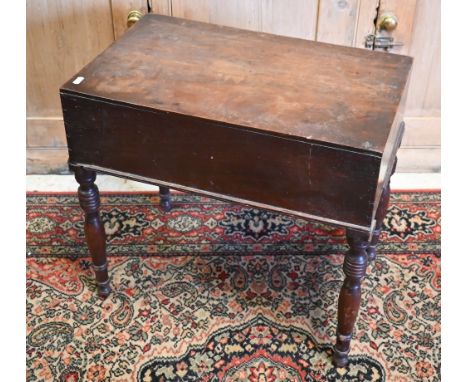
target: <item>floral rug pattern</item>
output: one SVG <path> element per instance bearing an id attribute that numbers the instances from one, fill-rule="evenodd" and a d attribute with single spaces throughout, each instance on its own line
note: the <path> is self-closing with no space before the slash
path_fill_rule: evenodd
<path id="1" fill-rule="evenodd" d="M 27 381 L 208 381 L 253 382 L 268 381 L 440 381 L 440 193 L 394 193 L 384 225 L 383 242 L 363 284 L 362 304 L 353 340 L 349 369 L 332 368 L 331 349 L 336 328 L 336 304 L 343 277 L 341 267 L 346 246 L 342 229 L 190 195 L 175 194 L 173 211 L 165 214 L 158 206 L 158 194 L 102 194 L 102 214 L 108 237 L 110 274 L 113 293 L 104 301 L 96 296 L 91 266 L 82 234 L 83 219 L 75 194 L 29 194 L 27 210 Z"/>

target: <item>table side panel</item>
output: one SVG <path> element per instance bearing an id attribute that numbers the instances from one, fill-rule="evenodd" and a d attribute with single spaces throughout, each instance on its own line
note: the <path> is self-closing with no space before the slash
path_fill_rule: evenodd
<path id="1" fill-rule="evenodd" d="M 95 100 L 69 94 L 61 94 L 71 164 L 78 163 L 96 166 L 205 191 L 290 210 L 369 228 L 372 224 L 373 209 L 381 158 L 375 155 L 360 153 L 243 129 L 239 127 L 172 113 L 139 109 L 131 106 Z"/>

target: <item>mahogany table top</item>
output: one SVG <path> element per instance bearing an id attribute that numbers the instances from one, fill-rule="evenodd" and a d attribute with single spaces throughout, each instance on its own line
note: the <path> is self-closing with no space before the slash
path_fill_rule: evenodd
<path id="1" fill-rule="evenodd" d="M 383 154 L 408 77 L 412 61 L 410 57 L 346 47 L 237 29 L 153 14 L 149 14 L 63 86 L 60 91 L 155 110 L 192 116 L 301 140 L 346 148 L 379 156 Z M 75 85 L 77 76 L 85 79 Z"/>

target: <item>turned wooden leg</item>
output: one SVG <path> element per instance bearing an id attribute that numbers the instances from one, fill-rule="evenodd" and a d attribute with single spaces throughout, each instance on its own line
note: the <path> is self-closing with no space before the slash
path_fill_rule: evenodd
<path id="1" fill-rule="evenodd" d="M 367 257 L 366 248 L 368 244 L 369 233 L 347 229 L 347 238 L 350 248 L 345 258 L 343 268 L 345 275 L 345 279 L 340 294 L 338 304 L 338 315 L 337 338 L 334 350 L 333 361 L 336 367 L 345 367 L 348 363 L 348 355 L 354 326 L 359 310 L 361 295 L 361 281 L 365 275 L 367 264 Z"/>
<path id="2" fill-rule="evenodd" d="M 172 208 L 171 197 L 169 188 L 164 186 L 159 186 L 160 201 L 160 205 L 163 209 L 164 211 L 169 212 Z"/>
<path id="3" fill-rule="evenodd" d="M 98 292 L 98 296 L 105 297 L 111 293 L 110 282 L 108 275 L 106 254 L 105 250 L 106 242 L 106 238 L 104 228 L 100 218 L 99 211 L 100 201 L 98 188 L 94 183 L 96 177 L 96 173 L 85 169 L 81 167 L 74 168 L 76 181 L 79 183 L 78 194 L 80 205 L 85 214 L 85 234 L 88 247 L 92 257 L 93 267 L 95 274 Z"/>

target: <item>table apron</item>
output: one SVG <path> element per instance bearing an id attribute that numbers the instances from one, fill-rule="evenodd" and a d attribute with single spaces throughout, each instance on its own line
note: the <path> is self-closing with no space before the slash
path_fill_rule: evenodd
<path id="1" fill-rule="evenodd" d="M 334 147 L 261 133 L 239 127 L 189 116 L 139 109 L 132 107 L 62 94 L 62 101 L 69 152 L 70 165 L 80 165 L 120 176 L 194 192 L 251 205 L 275 210 L 317 220 L 371 231 L 373 224 L 374 204 L 381 162 L 381 157 Z"/>

